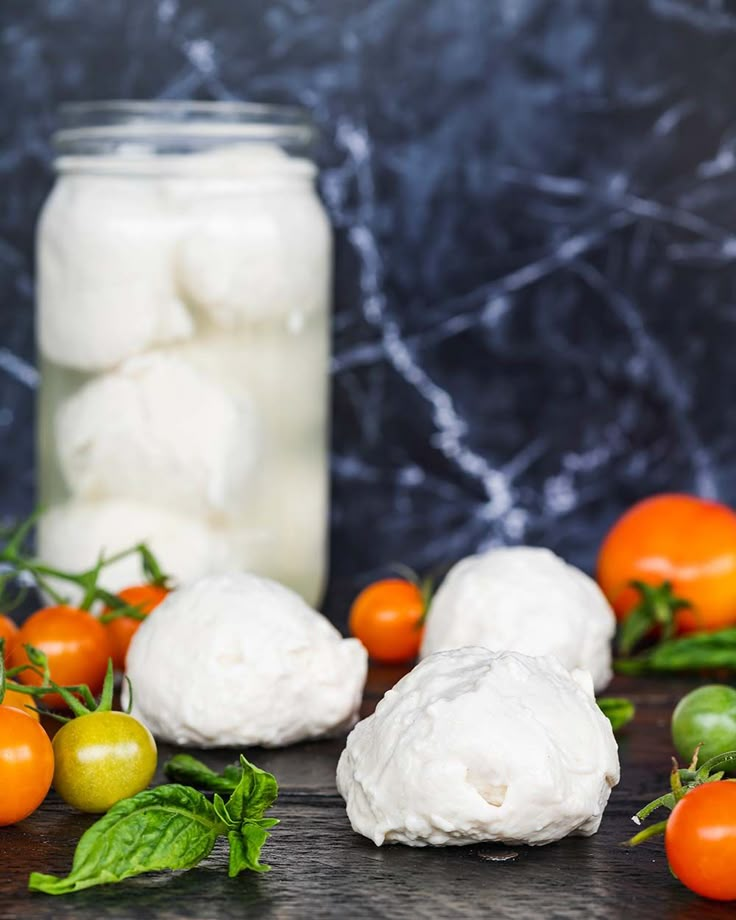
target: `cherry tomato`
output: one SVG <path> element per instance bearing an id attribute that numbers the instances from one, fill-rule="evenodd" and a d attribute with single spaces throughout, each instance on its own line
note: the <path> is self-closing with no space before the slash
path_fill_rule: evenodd
<path id="1" fill-rule="evenodd" d="M 133 717 L 124 713 L 116 712 L 97 712 L 77 717 L 63 726 L 54 736 L 53 749 L 55 757 L 54 788 L 67 803 L 82 811 L 93 813 L 105 812 L 121 799 L 137 794 L 148 786 L 154 775 L 157 763 L 157 751 L 155 742 L 149 730 Z"/>
<path id="2" fill-rule="evenodd" d="M 14 645 L 17 644 L 17 638 L 19 630 L 14 621 L 7 616 L 0 614 L 0 638 L 5 639 L 5 659 L 7 660 Z"/>
<path id="3" fill-rule="evenodd" d="M 612 528 L 605 539 L 598 560 L 598 581 L 620 619 L 624 619 L 639 600 L 639 594 L 628 584 L 634 579 L 658 586 L 667 581 L 672 583 L 674 594 L 692 603 L 692 610 L 681 610 L 676 615 L 680 631 L 712 630 L 736 623 L 736 514 L 724 505 L 687 495 L 665 494 L 645 500 L 632 507 Z"/>
<path id="4" fill-rule="evenodd" d="M 0 710 L 0 826 L 13 824 L 28 816 L 41 804 L 49 790 L 54 770 L 54 757 L 51 743 L 46 733 L 39 723 L 29 718 L 17 709 L 1 705 Z"/>
<path id="5" fill-rule="evenodd" d="M 40 721 L 39 713 L 33 708 L 27 708 L 30 706 L 36 706 L 33 697 L 7 687 L 3 700 L 2 705 L 16 709 L 24 713 L 36 721 Z"/>
<path id="6" fill-rule="evenodd" d="M 687 764 L 691 761 L 696 748 L 700 745 L 698 760 L 700 764 L 713 757 L 736 749 L 736 689 L 729 686 L 713 684 L 702 686 L 692 691 L 680 700 L 673 713 L 672 720 L 672 736 L 675 747 L 681 759 Z"/>
<path id="7" fill-rule="evenodd" d="M 123 616 L 111 620 L 105 624 L 110 643 L 114 667 L 122 672 L 125 668 L 125 661 L 128 649 L 133 636 L 141 624 L 140 620 L 130 617 Z M 169 592 L 165 587 L 149 584 L 133 586 L 118 592 L 118 596 L 128 604 L 139 608 L 142 614 L 148 614 L 166 598 Z M 111 613 L 110 609 L 106 608 L 105 613 Z"/>
<path id="8" fill-rule="evenodd" d="M 736 809 L 736 782 L 720 781 L 701 785 L 686 794 L 674 808 L 668 820 L 665 835 L 665 844 L 668 861 L 673 872 L 682 883 L 701 896 L 718 900 L 736 900 Z"/>
<path id="9" fill-rule="evenodd" d="M 400 579 L 386 579 L 371 584 L 358 595 L 351 608 L 349 619 L 350 632 L 362 642 L 373 660 L 388 663 L 398 663 L 414 659 L 418 654 L 423 632 L 421 624 L 424 613 L 424 601 L 420 587 L 406 580 Z"/>
<path id="10" fill-rule="evenodd" d="M 9 663 L 11 667 L 28 664 L 29 660 L 23 645 L 29 643 L 47 654 L 52 680 L 61 685 L 87 684 L 94 695 L 101 690 L 110 654 L 110 646 L 106 630 L 95 617 L 86 611 L 64 605 L 43 608 L 32 615 L 21 625 L 17 644 L 11 653 Z M 22 683 L 39 686 L 42 682 L 41 677 L 27 670 L 19 674 L 17 679 Z M 44 703 L 53 708 L 61 708 L 66 705 L 58 694 L 50 693 L 43 696 Z"/>

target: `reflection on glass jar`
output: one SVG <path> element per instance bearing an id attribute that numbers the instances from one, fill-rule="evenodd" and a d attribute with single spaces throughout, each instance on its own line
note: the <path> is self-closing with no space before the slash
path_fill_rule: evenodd
<path id="1" fill-rule="evenodd" d="M 40 500 L 46 510 L 39 527 L 39 553 L 53 565 L 78 569 L 93 565 L 102 549 L 109 553 L 145 539 L 174 577 L 183 581 L 211 572 L 244 569 L 282 580 L 316 604 L 322 591 L 326 563 L 328 358 L 331 239 L 329 224 L 314 190 L 315 168 L 307 155 L 313 132 L 299 111 L 239 104 L 181 103 L 111 103 L 68 106 L 63 111 L 64 125 L 56 136 L 58 178 L 41 215 L 38 231 L 38 336 L 42 373 L 39 419 Z M 105 571 L 106 585 L 114 590 L 141 578 L 135 561 L 126 559 Z"/>

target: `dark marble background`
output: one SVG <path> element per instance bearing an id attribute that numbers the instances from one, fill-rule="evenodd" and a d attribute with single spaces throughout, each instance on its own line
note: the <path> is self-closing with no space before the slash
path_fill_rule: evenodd
<path id="1" fill-rule="evenodd" d="M 33 224 L 51 181 L 49 138 L 59 101 L 105 97 L 239 99 L 300 103 L 309 108 L 323 132 L 321 189 L 337 235 L 334 383 L 332 588 L 327 608 L 339 620 L 353 587 L 394 559 L 425 569 L 495 542 L 544 543 L 589 569 L 604 529 L 631 501 L 652 492 L 677 488 L 736 503 L 736 3 L 714 0 L 548 0 L 111 0 L 5 0 L 0 8 L 2 126 L 0 264 L 0 517 L 26 513 L 33 506 Z"/>

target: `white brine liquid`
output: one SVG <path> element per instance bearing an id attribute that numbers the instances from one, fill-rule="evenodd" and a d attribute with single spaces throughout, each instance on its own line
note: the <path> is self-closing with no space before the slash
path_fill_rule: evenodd
<path id="1" fill-rule="evenodd" d="M 40 500 L 46 511 L 39 528 L 39 553 L 49 564 L 76 569 L 92 566 L 101 550 L 110 554 L 138 540 L 146 540 L 173 577 L 184 582 L 203 574 L 241 569 L 278 579 L 301 593 L 310 604 L 318 603 L 324 577 L 327 512 L 327 407 L 331 242 L 329 225 L 312 187 L 314 168 L 307 160 L 290 158 L 276 146 L 241 146 L 179 156 L 110 155 L 59 161 L 60 176 L 42 212 L 38 235 L 38 335 L 42 374 L 40 406 Z M 106 585 L 116 590 L 141 577 L 133 561 L 108 570 Z"/>

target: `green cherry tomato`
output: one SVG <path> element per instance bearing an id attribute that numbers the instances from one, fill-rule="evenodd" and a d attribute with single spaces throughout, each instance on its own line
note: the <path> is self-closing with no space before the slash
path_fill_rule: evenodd
<path id="1" fill-rule="evenodd" d="M 736 749 L 736 689 L 725 685 L 714 684 L 700 687 L 686 695 L 677 705 L 672 715 L 672 731 L 673 741 L 679 755 L 684 763 L 689 763 L 698 744 L 702 744 L 698 758 L 699 765 L 715 755 Z"/>
<path id="2" fill-rule="evenodd" d="M 155 742 L 149 730 L 133 717 L 122 712 L 110 711 L 82 715 L 65 724 L 56 734 L 53 740 L 55 763 L 53 783 L 55 790 L 67 803 L 84 812 L 103 813 L 120 800 L 137 794 L 150 784 L 157 766 L 157 751 Z"/>

